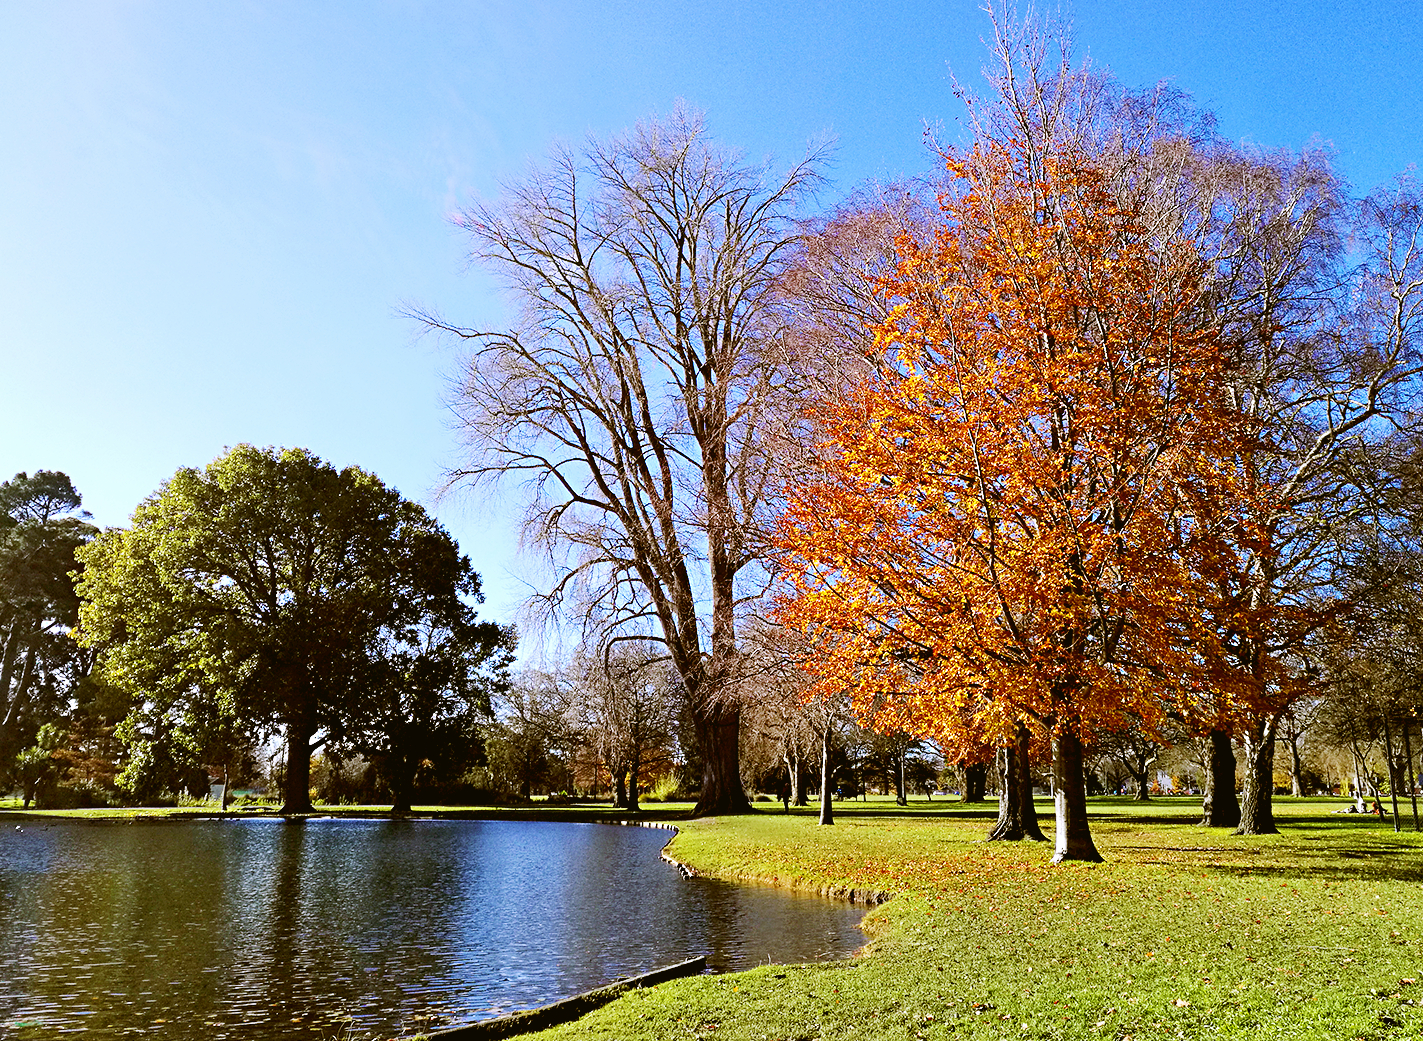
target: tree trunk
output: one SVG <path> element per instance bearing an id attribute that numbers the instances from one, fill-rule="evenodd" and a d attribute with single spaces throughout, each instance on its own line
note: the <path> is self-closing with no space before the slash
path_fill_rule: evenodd
<path id="1" fill-rule="evenodd" d="M 416 770 L 415 764 L 411 763 L 403 756 L 397 756 L 391 780 L 393 803 L 391 811 L 391 817 L 408 815 L 412 812 L 414 774 Z"/>
<path id="2" fill-rule="evenodd" d="M 964 787 L 962 801 L 966 803 L 986 802 L 986 790 L 989 765 L 985 763 L 976 763 L 963 765 Z"/>
<path id="3" fill-rule="evenodd" d="M 1291 766 L 1291 795 L 1297 798 L 1302 797 L 1304 793 L 1302 779 L 1302 763 L 1298 748 L 1299 736 L 1298 732 L 1293 732 L 1287 738 L 1290 752 Z"/>
<path id="4" fill-rule="evenodd" d="M 692 718 L 703 753 L 703 775 L 701 792 L 693 812 L 693 816 L 702 816 L 751 813 L 753 809 L 741 783 L 739 754 L 740 710 L 734 706 L 701 704 L 692 706 Z"/>
<path id="5" fill-rule="evenodd" d="M 1407 766 L 1408 789 L 1412 807 L 1412 815 L 1415 833 L 1420 830 L 1418 803 L 1410 731 L 1414 724 L 1411 719 L 1405 719 L 1403 730 L 1403 744 Z"/>
<path id="6" fill-rule="evenodd" d="M 1015 745 L 1010 743 L 999 748 L 996 758 L 997 778 L 999 793 L 999 816 L 987 836 L 989 841 L 1017 841 L 1025 838 L 1022 819 L 1021 791 L 1016 781 L 1017 771 L 1017 753 Z"/>
<path id="7" fill-rule="evenodd" d="M 834 825 L 834 814 L 832 800 L 831 773 L 831 733 L 828 726 L 823 733 L 822 748 L 821 791 L 821 802 L 819 820 L 819 825 Z"/>
<path id="8" fill-rule="evenodd" d="M 615 771 L 610 770 L 610 774 L 613 784 L 613 807 L 618 808 L 626 808 L 628 801 L 627 797 L 626 776 L 626 766 L 621 766 Z"/>
<path id="9" fill-rule="evenodd" d="M 1019 723 L 1017 733 L 1018 759 L 1018 782 L 1021 794 L 1022 816 L 1024 833 L 1027 838 L 1034 841 L 1048 841 L 1040 828 L 1034 800 L 1031 760 L 1031 733 L 1026 725 Z"/>
<path id="10" fill-rule="evenodd" d="M 789 803 L 798 806 L 806 805 L 806 796 L 805 787 L 802 775 L 802 762 L 798 750 L 793 749 L 785 757 L 788 773 L 789 795 Z"/>
<path id="11" fill-rule="evenodd" d="M 1391 800 L 1394 832 L 1398 834 L 1401 830 L 1397 791 L 1402 770 L 1401 765 L 1395 757 L 1392 742 L 1391 728 L 1387 710 L 1382 714 L 1382 720 L 1385 743 L 1385 761 L 1387 766 Z"/>
<path id="12" fill-rule="evenodd" d="M 627 807 L 630 812 L 636 815 L 639 811 L 639 778 L 641 762 L 640 753 L 635 753 L 629 768 L 627 795 Z"/>
<path id="13" fill-rule="evenodd" d="M 997 760 L 999 793 L 999 816 L 988 836 L 989 841 L 1018 841 L 1028 839 L 1035 841 L 1046 841 L 1039 826 L 1033 798 L 1030 755 L 1031 734 L 1025 725 L 1019 724 L 1013 741 L 999 749 Z"/>
<path id="14" fill-rule="evenodd" d="M 905 752 L 901 750 L 897 756 L 895 776 L 896 786 L 896 804 L 900 806 L 907 806 L 907 794 L 905 784 Z"/>
<path id="15" fill-rule="evenodd" d="M 8 699 L 3 718 L 0 718 L 0 754 L 11 752 L 10 743 L 14 728 L 18 727 L 32 679 L 36 648 L 32 640 L 27 646 L 17 682 L 14 675 L 14 666 L 19 654 L 20 639 L 17 635 L 13 637 L 6 645 L 4 661 L 0 661 L 0 698 Z M 17 619 L 12 625 L 12 633 L 19 633 L 24 623 Z M 36 616 L 27 628 L 34 629 L 40 627 L 40 619 Z"/>
<path id="16" fill-rule="evenodd" d="M 1252 723 L 1242 735 L 1242 747 L 1246 757 L 1244 796 L 1240 809 L 1240 821 L 1235 833 L 1245 835 L 1278 834 L 1273 815 L 1273 770 L 1277 719 L 1271 718 L 1262 723 Z"/>
<path id="17" fill-rule="evenodd" d="M 316 725 L 309 712 L 304 712 L 287 722 L 287 753 L 283 795 L 284 802 L 280 812 L 287 815 L 308 814 L 315 812 L 310 795 L 310 773 L 311 739 L 315 735 Z"/>
<path id="18" fill-rule="evenodd" d="M 1056 815 L 1056 844 L 1052 864 L 1070 861 L 1102 862 L 1102 858 L 1092 840 L 1086 809 L 1086 794 L 1082 744 L 1080 739 L 1074 732 L 1064 731 L 1053 736 L 1054 795 Z"/>
<path id="19" fill-rule="evenodd" d="M 1231 735 L 1226 731 L 1217 729 L 1210 732 L 1211 749 L 1204 789 L 1202 825 L 1208 827 L 1235 827 L 1239 825 L 1241 817 L 1240 805 L 1236 795 L 1236 761 Z"/>
<path id="20" fill-rule="evenodd" d="M 1149 785 L 1150 763 L 1145 768 L 1134 770 L 1133 774 L 1137 789 L 1133 797 L 1134 801 L 1150 801 Z"/>

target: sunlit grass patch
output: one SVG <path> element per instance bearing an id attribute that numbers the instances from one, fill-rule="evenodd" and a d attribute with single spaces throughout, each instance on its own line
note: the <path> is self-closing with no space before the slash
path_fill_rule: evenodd
<path id="1" fill-rule="evenodd" d="M 1340 802 L 1282 801 L 1280 836 L 1244 837 L 1198 827 L 1199 803 L 1155 800 L 1142 806 L 1111 802 L 1093 826 L 1107 864 L 1052 867 L 1042 844 L 985 844 L 983 821 L 940 810 L 930 818 L 844 811 L 833 828 L 818 828 L 810 816 L 764 815 L 686 824 L 670 853 L 711 875 L 817 890 L 885 891 L 899 894 L 865 918 L 871 944 L 859 959 L 838 965 L 764 968 L 738 975 L 676 982 L 629 997 L 545 1037 L 781 1038 L 1155 1038 L 1403 1038 L 1423 1035 L 1423 905 L 1416 886 L 1423 870 L 1423 838 L 1411 832 L 1396 835 L 1376 818 L 1330 816 Z"/>

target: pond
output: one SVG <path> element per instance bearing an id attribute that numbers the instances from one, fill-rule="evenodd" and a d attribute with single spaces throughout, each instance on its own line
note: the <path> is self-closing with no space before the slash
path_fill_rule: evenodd
<path id="1" fill-rule="evenodd" d="M 536 1006 L 630 975 L 705 953 L 716 970 L 844 957 L 866 941 L 857 928 L 863 908 L 767 888 L 684 878 L 658 854 L 672 833 L 666 830 L 548 822 L 324 819 L 297 824 L 268 820 L 5 823 L 0 843 L 0 1037 L 49 1038 L 77 1030 L 86 1038 L 364 1038 L 430 1030 Z"/>

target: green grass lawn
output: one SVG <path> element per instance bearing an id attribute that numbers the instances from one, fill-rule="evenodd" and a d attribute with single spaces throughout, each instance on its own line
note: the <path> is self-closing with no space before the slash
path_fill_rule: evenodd
<path id="1" fill-rule="evenodd" d="M 669 853 L 709 875 L 814 890 L 894 893 L 864 921 L 872 941 L 859 957 L 839 964 L 765 967 L 733 975 L 682 980 L 631 994 L 575 1023 L 542 1033 L 539 1038 L 809 1039 L 814 1038 L 1272 1038 L 1417 1038 L 1423 1032 L 1423 868 L 1423 837 L 1371 818 L 1338 814 L 1346 800 L 1277 800 L 1281 836 L 1242 837 L 1198 827 L 1199 800 L 1182 796 L 1138 804 L 1115 798 L 1091 800 L 1094 833 L 1107 864 L 1051 867 L 1043 844 L 989 844 L 981 841 L 990 814 L 916 800 L 908 813 L 885 800 L 837 804 L 837 825 L 819 829 L 810 813 L 693 821 L 685 824 Z"/>

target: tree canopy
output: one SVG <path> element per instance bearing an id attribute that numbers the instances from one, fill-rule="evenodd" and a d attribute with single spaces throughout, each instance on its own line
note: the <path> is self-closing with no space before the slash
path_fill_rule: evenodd
<path id="1" fill-rule="evenodd" d="M 1121 724 L 1125 708 L 1150 718 L 1160 713 L 1165 699 L 1220 678 L 1212 632 L 1199 621 L 1213 571 L 1235 562 L 1225 531 L 1238 538 L 1250 494 L 1235 462 L 1251 442 L 1250 430 L 1224 395 L 1227 356 L 1201 295 L 1202 260 L 1187 247 L 1159 247 L 1136 214 L 1115 200 L 1089 158 L 1069 149 L 1034 158 L 1021 142 L 1009 138 L 946 155 L 957 187 L 942 198 L 942 225 L 930 246 L 902 238 L 899 269 L 885 289 L 901 303 L 877 333 L 886 364 L 842 398 L 820 405 L 822 477 L 793 492 L 781 538 L 795 584 L 781 615 L 813 637 L 821 654 L 811 664 L 824 691 L 851 690 L 862 713 L 950 742 L 985 733 L 1004 743 L 1026 719 L 1052 733 L 1059 806 L 1057 859 L 1096 858 L 1085 822 L 1081 743 L 1097 726 Z"/>
<path id="2" fill-rule="evenodd" d="M 186 728 L 190 743 L 219 740 L 236 727 L 268 726 L 283 730 L 287 748 L 283 801 L 286 812 L 309 812 L 310 756 L 322 742 L 368 739 L 371 728 L 437 714 L 426 702 L 444 692 L 468 689 L 466 666 L 502 668 L 513 635 L 490 623 L 474 624 L 471 602 L 479 596 L 478 578 L 445 531 L 420 508 L 357 467 L 338 470 L 306 451 L 239 445 L 202 469 L 183 468 L 137 509 L 130 528 L 106 532 L 83 550 L 79 640 L 99 649 L 103 675 L 137 700 L 136 711 L 160 724 Z M 411 735 L 396 727 L 387 742 L 403 754 Z"/>
<path id="3" fill-rule="evenodd" d="M 81 511 L 81 496 L 64 473 L 42 470 L 30 475 L 22 472 L 0 485 L 0 776 L 7 775 L 13 756 L 34 737 L 40 727 L 62 713 L 89 665 L 67 635 L 77 619 L 79 604 L 71 574 L 77 567 L 75 552 L 97 533 Z"/>

